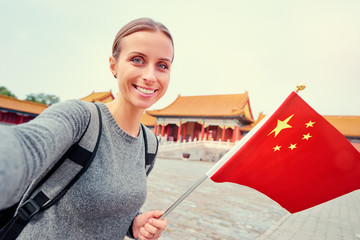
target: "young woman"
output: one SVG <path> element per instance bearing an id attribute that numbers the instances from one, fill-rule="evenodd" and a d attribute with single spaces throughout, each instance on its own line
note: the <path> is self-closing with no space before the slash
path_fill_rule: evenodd
<path id="1" fill-rule="evenodd" d="M 34 216 L 21 233 L 18 239 L 122 239 L 127 235 L 141 240 L 158 239 L 166 226 L 166 220 L 158 219 L 162 214 L 161 210 L 142 213 L 138 213 L 146 198 L 146 174 L 144 166 L 144 146 L 143 133 L 140 127 L 140 119 L 145 109 L 151 106 L 165 94 L 169 83 L 171 66 L 174 56 L 173 39 L 165 26 L 147 18 L 141 18 L 133 21 L 124 26 L 117 34 L 113 46 L 112 55 L 109 60 L 111 72 L 118 81 L 119 92 L 114 100 L 108 104 L 97 103 L 101 110 L 103 126 L 101 140 L 95 157 L 89 168 L 61 199 L 52 207 Z M 0 127 L 0 209 L 4 209 L 18 202 L 31 182 L 49 169 L 67 150 L 74 143 L 79 140 L 86 127 L 90 114 L 87 105 L 79 100 L 71 100 L 55 105 L 49 108 L 36 118 L 28 123 L 10 127 Z"/>

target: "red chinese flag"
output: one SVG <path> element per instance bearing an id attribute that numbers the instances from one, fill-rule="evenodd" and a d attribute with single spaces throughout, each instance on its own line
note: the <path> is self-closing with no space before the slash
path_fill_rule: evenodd
<path id="1" fill-rule="evenodd" d="M 360 189 L 360 154 L 343 135 L 316 112 L 303 100 L 294 91 L 283 103 L 262 125 L 250 132 L 235 150 L 230 150 L 207 174 L 214 182 L 231 182 L 244 185 L 256 189 L 277 202 L 291 213 L 298 212 L 325 202 L 358 189 Z"/>

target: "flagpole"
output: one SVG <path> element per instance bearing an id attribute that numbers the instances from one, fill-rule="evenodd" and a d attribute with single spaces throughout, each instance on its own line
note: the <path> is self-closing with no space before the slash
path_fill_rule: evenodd
<path id="1" fill-rule="evenodd" d="M 179 199 L 170 206 L 160 218 L 161 219 L 163 219 L 171 213 L 184 199 L 198 187 L 201 183 L 205 181 L 208 177 L 207 175 L 203 175 L 200 179 L 191 186 Z"/>

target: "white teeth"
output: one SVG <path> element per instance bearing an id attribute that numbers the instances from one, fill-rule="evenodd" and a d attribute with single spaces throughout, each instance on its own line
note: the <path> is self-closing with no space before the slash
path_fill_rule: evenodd
<path id="1" fill-rule="evenodd" d="M 145 94 L 151 94 L 155 92 L 155 90 L 151 90 L 139 87 L 140 86 L 136 86 L 136 89 Z"/>

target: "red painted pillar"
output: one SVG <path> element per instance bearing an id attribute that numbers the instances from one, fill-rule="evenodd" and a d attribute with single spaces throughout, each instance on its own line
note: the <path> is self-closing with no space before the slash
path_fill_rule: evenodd
<path id="1" fill-rule="evenodd" d="M 180 120 L 179 129 L 178 127 L 177 141 L 179 142 L 180 141 L 181 131 L 182 124 Z"/>
<path id="2" fill-rule="evenodd" d="M 158 124 L 156 123 L 155 122 L 154 133 L 156 136 L 157 134 Z"/>
<path id="3" fill-rule="evenodd" d="M 209 138 L 209 136 L 210 126 L 207 127 L 206 136 L 206 140 L 210 139 Z"/>
<path id="4" fill-rule="evenodd" d="M 236 128 L 235 126 L 232 130 L 232 133 L 231 142 L 235 142 Z"/>
<path id="5" fill-rule="evenodd" d="M 239 130 L 238 126 L 235 126 L 233 133 L 233 142 L 237 141 L 239 138 Z"/>
<path id="6" fill-rule="evenodd" d="M 200 139 L 198 139 L 202 141 L 204 136 L 204 128 L 205 130 L 204 126 L 205 122 L 203 122 L 200 135 Z"/>
<path id="7" fill-rule="evenodd" d="M 161 135 L 163 138 L 165 135 L 165 124 L 162 124 Z"/>
<path id="8" fill-rule="evenodd" d="M 224 124 L 222 131 L 222 137 L 221 138 L 224 143 L 225 140 L 225 136 L 226 128 Z"/>

